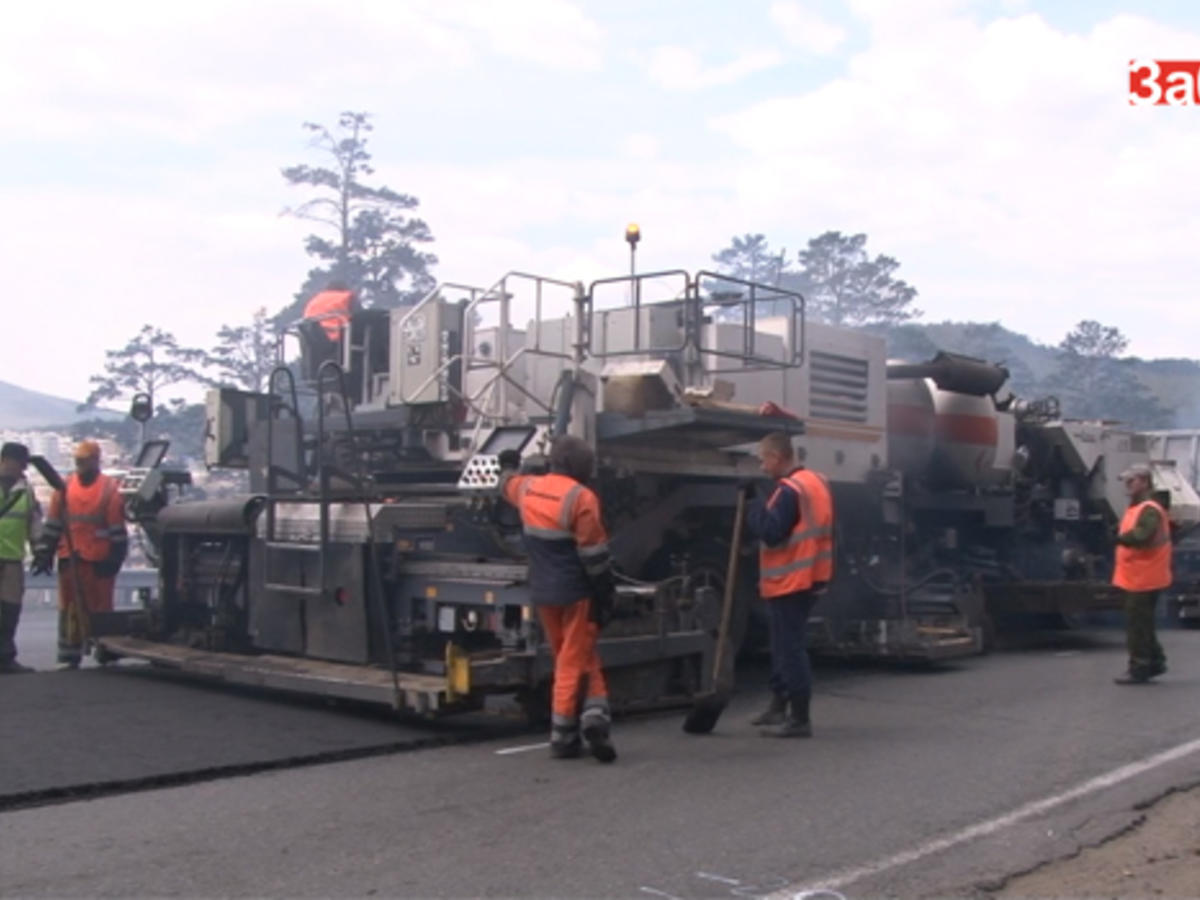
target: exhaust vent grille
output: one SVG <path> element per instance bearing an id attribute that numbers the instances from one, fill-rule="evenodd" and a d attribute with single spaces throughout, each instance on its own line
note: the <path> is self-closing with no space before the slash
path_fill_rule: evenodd
<path id="1" fill-rule="evenodd" d="M 810 356 L 810 384 L 809 413 L 811 417 L 865 424 L 868 420 L 868 378 L 869 364 L 867 360 L 819 351 L 811 351 Z"/>

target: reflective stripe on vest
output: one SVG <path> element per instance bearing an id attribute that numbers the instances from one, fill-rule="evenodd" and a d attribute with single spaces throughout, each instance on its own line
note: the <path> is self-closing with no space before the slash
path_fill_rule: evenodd
<path id="1" fill-rule="evenodd" d="M 1112 584 L 1130 592 L 1142 592 L 1160 590 L 1171 585 L 1172 548 L 1167 514 L 1159 504 L 1148 500 L 1131 506 L 1126 510 L 1120 525 L 1119 533 L 1125 533 L 1134 529 L 1143 509 L 1149 506 L 1157 512 L 1159 517 L 1158 528 L 1150 544 L 1143 547 L 1117 546 Z"/>
<path id="2" fill-rule="evenodd" d="M 760 545 L 760 593 L 765 598 L 780 596 L 809 589 L 817 581 L 828 581 L 832 574 L 832 530 L 831 507 L 821 484 L 814 484 L 815 474 L 800 469 L 781 480 L 781 489 L 791 489 L 797 494 L 799 507 L 798 519 L 786 541 L 775 547 Z"/>
<path id="3" fill-rule="evenodd" d="M 22 493 L 0 518 L 0 559 L 10 561 L 23 560 L 29 533 L 29 522 L 33 507 L 32 491 L 28 483 L 22 479 L 17 481 L 9 493 L 0 497 L 0 506 L 4 505 L 18 490 Z"/>

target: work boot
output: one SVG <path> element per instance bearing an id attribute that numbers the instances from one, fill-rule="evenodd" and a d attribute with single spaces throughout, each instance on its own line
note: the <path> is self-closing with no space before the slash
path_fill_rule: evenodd
<path id="1" fill-rule="evenodd" d="M 550 753 L 553 759 L 572 759 L 577 758 L 581 755 L 582 747 L 581 741 L 577 735 L 572 738 L 565 740 L 552 740 L 550 743 Z"/>
<path id="2" fill-rule="evenodd" d="M 1165 674 L 1168 670 L 1165 660 L 1161 660 L 1151 664 L 1148 674 L 1149 679 Z"/>
<path id="3" fill-rule="evenodd" d="M 593 757 L 603 763 L 610 763 L 616 760 L 617 753 L 611 739 L 607 722 L 597 720 L 584 725 L 583 732 L 583 737 Z"/>
<path id="4" fill-rule="evenodd" d="M 768 705 L 762 712 L 750 721 L 751 726 L 772 726 L 782 724 L 786 718 L 787 700 L 784 695 L 773 693 Z"/>
<path id="5" fill-rule="evenodd" d="M 806 695 L 796 694 L 789 699 L 787 714 L 779 725 L 761 730 L 761 735 L 768 737 L 793 738 L 806 738 L 811 737 L 813 733 L 811 724 L 809 720 L 809 699 Z"/>
<path id="6" fill-rule="evenodd" d="M 56 666 L 56 671 L 69 671 L 78 670 L 80 667 L 80 660 L 69 660 L 60 662 Z"/>
<path id="7" fill-rule="evenodd" d="M 1114 679 L 1114 683 L 1121 685 L 1132 685 L 1148 683 L 1152 676 L 1150 673 L 1154 670 L 1132 669 L 1132 668 Z"/>

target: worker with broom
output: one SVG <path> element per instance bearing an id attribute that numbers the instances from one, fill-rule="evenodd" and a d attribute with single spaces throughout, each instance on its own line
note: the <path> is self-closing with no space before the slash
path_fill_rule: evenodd
<path id="1" fill-rule="evenodd" d="M 765 501 L 753 503 L 747 515 L 747 530 L 760 541 L 760 593 L 767 608 L 770 637 L 772 695 L 767 709 L 751 721 L 753 725 L 765 726 L 762 735 L 780 737 L 811 737 L 810 708 L 812 679 L 807 647 L 807 623 L 815 601 L 833 576 L 834 557 L 833 538 L 834 509 L 831 493 L 823 477 L 799 464 L 789 435 L 777 431 L 763 438 L 758 449 L 763 473 L 777 482 Z M 755 491 L 752 481 L 742 487 L 751 497 Z"/>

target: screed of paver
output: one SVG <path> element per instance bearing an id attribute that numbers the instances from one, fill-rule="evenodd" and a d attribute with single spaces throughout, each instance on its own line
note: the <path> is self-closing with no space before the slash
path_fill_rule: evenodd
<path id="1" fill-rule="evenodd" d="M 1129 900 L 1200 897 L 1200 787 L 1184 792 L 1171 794 L 1146 810 L 1142 821 L 1130 831 L 1098 846 L 1084 849 L 1079 855 L 1045 865 L 1031 873 L 1013 879 L 991 896 L 1005 900 L 1020 898 L 1043 898 L 1049 900 L 1080 900 L 1095 898 L 1119 898 Z"/>

